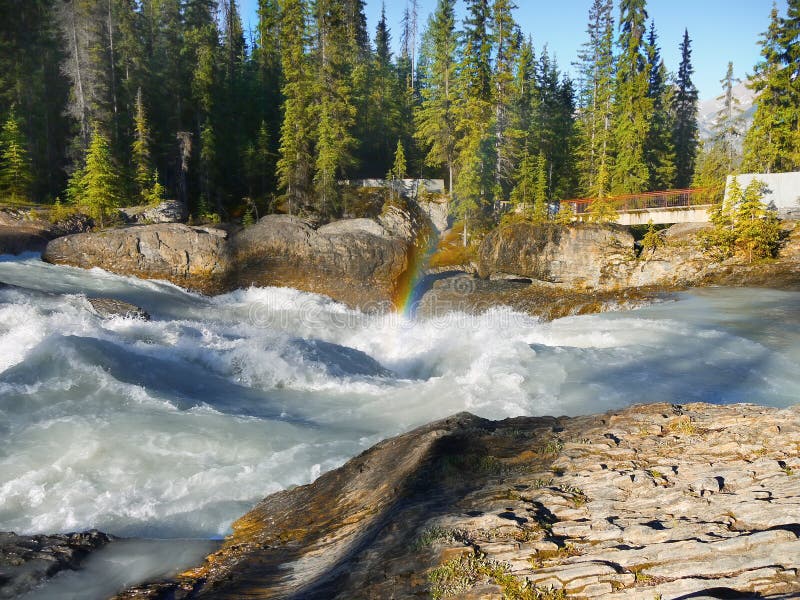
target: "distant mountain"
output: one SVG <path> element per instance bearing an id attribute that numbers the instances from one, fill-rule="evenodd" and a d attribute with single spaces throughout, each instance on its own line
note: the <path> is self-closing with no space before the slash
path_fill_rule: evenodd
<path id="1" fill-rule="evenodd" d="M 699 132 L 701 140 L 705 140 L 711 138 L 711 133 L 716 122 L 717 114 L 723 107 L 723 98 L 714 98 L 701 101 L 698 108 L 698 118 Z M 740 109 L 742 118 L 745 122 L 744 130 L 748 129 L 752 122 L 755 109 L 755 94 L 752 90 L 748 89 L 744 83 L 739 83 L 733 89 L 734 97 L 739 100 L 738 108 Z"/>

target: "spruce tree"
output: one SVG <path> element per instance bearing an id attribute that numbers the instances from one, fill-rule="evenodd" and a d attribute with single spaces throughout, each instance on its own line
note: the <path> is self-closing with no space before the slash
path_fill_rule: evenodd
<path id="1" fill-rule="evenodd" d="M 424 36 L 423 50 L 428 54 L 421 61 L 424 65 L 424 83 L 420 90 L 422 102 L 415 112 L 415 137 L 427 152 L 425 159 L 426 164 L 432 167 L 446 166 L 448 175 L 448 192 L 453 193 L 456 136 L 455 127 L 455 83 L 457 38 L 455 28 L 455 0 L 438 0 L 436 10 L 430 18 Z"/>
<path id="2" fill-rule="evenodd" d="M 789 3 L 788 19 L 779 18 L 777 8 L 773 6 L 769 27 L 760 40 L 762 61 L 757 64 L 748 85 L 759 95 L 753 122 L 744 139 L 744 170 L 767 173 L 800 169 L 800 69 L 800 6 L 796 1 Z"/>
<path id="3" fill-rule="evenodd" d="M 336 0 L 317 0 L 314 9 L 316 32 L 315 62 L 317 71 L 313 89 L 316 97 L 315 115 L 317 119 L 316 134 L 316 151 L 314 181 L 318 209 L 322 212 L 332 212 L 338 208 L 338 193 L 337 180 L 353 162 L 353 152 L 357 142 L 352 135 L 352 129 L 356 121 L 357 110 L 354 101 L 352 79 L 353 70 L 351 38 L 349 32 L 346 6 Z"/>
<path id="4" fill-rule="evenodd" d="M 549 212 L 548 195 L 547 160 L 541 151 L 537 158 L 536 165 L 536 178 L 533 197 L 534 204 L 532 214 L 532 220 L 537 223 L 541 223 L 547 220 Z"/>
<path id="5" fill-rule="evenodd" d="M 675 187 L 679 189 L 688 188 L 691 184 L 696 168 L 699 141 L 697 120 L 698 106 L 698 92 L 692 80 L 693 69 L 691 61 L 691 40 L 686 29 L 680 46 L 681 60 L 678 72 L 673 103 L 674 111 L 673 140 L 675 151 Z"/>
<path id="6" fill-rule="evenodd" d="M 645 154 L 645 144 L 653 112 L 653 100 L 648 96 L 649 80 L 648 62 L 643 54 L 647 14 L 644 0 L 620 0 L 620 34 L 618 42 L 620 50 L 616 71 L 613 136 L 615 157 L 611 172 L 611 188 L 613 194 L 624 194 L 640 192 L 648 188 L 650 175 Z"/>
<path id="7" fill-rule="evenodd" d="M 587 28 L 588 39 L 582 47 L 578 66 L 580 77 L 579 101 L 580 115 L 578 124 L 579 130 L 578 167 L 580 174 L 580 187 L 584 195 L 595 197 L 602 197 L 608 194 L 608 173 L 611 167 L 612 100 L 614 60 L 613 55 L 613 0 L 594 0 L 589 13 L 589 22 Z M 601 171 L 607 175 L 601 178 Z"/>
<path id="8" fill-rule="evenodd" d="M 739 168 L 741 157 L 739 147 L 742 135 L 743 126 L 739 100 L 734 94 L 734 87 L 739 80 L 734 77 L 733 63 L 729 61 L 725 76 L 720 82 L 723 88 L 723 94 L 716 99 L 722 101 L 722 107 L 717 114 L 713 130 L 713 142 L 719 145 L 726 157 L 726 168 L 729 175 Z"/>
<path id="9" fill-rule="evenodd" d="M 454 187 L 455 196 L 453 209 L 457 217 L 466 219 L 489 206 L 494 188 L 492 177 L 495 162 L 493 154 L 494 148 L 492 136 L 493 127 L 491 66 L 492 42 L 489 30 L 491 15 L 489 0 L 470 0 L 467 4 L 467 16 L 464 22 L 462 57 L 458 73 L 458 102 L 456 116 L 458 178 Z"/>
<path id="10" fill-rule="evenodd" d="M 113 158 L 108 138 L 95 126 L 93 130 L 82 176 L 82 187 L 81 208 L 103 227 L 114 209 L 122 205 L 122 181 L 119 170 Z"/>
<path id="11" fill-rule="evenodd" d="M 0 189 L 11 202 L 17 202 L 29 200 L 32 180 L 31 163 L 24 136 L 14 107 L 13 106 L 0 131 Z"/>
<path id="12" fill-rule="evenodd" d="M 281 57 L 284 82 L 282 93 L 285 98 L 280 140 L 280 157 L 277 164 L 277 170 L 280 188 L 285 192 L 289 213 L 296 212 L 296 208 L 309 203 L 313 168 L 313 127 L 311 82 L 308 76 L 310 65 L 305 49 L 308 42 L 308 34 L 306 26 L 307 14 L 305 1 L 300 0 L 281 0 Z"/>
<path id="13" fill-rule="evenodd" d="M 401 80 L 397 69 L 392 61 L 391 36 L 386 19 L 385 10 L 383 10 L 375 32 L 375 50 L 371 74 L 370 99 L 367 105 L 366 136 L 363 140 L 363 171 L 370 174 L 384 172 L 391 167 L 392 155 L 396 141 L 404 134 L 401 114 L 405 89 L 405 82 Z"/>
<path id="14" fill-rule="evenodd" d="M 134 179 L 137 193 L 144 201 L 148 195 L 152 186 L 153 170 L 150 148 L 150 132 L 143 104 L 141 87 L 136 96 L 134 119 L 134 138 L 131 149 L 131 157 L 133 165 Z"/>
<path id="15" fill-rule="evenodd" d="M 742 200 L 736 209 L 734 217 L 735 224 L 733 229 L 736 237 L 736 243 L 741 252 L 747 256 L 748 262 L 752 262 L 754 258 L 767 258 L 773 256 L 777 249 L 780 238 L 780 226 L 774 211 L 770 211 L 762 201 L 764 183 L 754 178 L 748 185 L 744 192 Z"/>
<path id="16" fill-rule="evenodd" d="M 674 128 L 672 113 L 673 90 L 668 84 L 668 74 L 660 53 L 654 24 L 651 20 L 646 47 L 649 74 L 648 97 L 652 103 L 652 114 L 645 144 L 645 156 L 649 170 L 649 190 L 666 190 L 672 187 L 676 177 L 675 152 L 672 133 Z"/>
<path id="17" fill-rule="evenodd" d="M 393 166 L 391 171 L 393 179 L 402 180 L 407 176 L 407 168 L 404 148 L 401 140 L 398 140 L 394 158 Z"/>
<path id="18" fill-rule="evenodd" d="M 515 98 L 514 79 L 518 56 L 522 49 L 517 25 L 513 18 L 512 12 L 517 6 L 509 0 L 495 0 L 492 6 L 491 30 L 495 51 L 494 69 L 492 73 L 495 157 L 494 174 L 496 185 L 496 195 L 505 200 L 512 186 L 521 141 L 525 133 L 515 120 L 513 114 Z"/>

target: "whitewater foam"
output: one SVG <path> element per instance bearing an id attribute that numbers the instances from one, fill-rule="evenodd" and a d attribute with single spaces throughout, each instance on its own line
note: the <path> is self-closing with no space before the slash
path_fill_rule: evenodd
<path id="1" fill-rule="evenodd" d="M 31 533 L 96 527 L 119 535 L 212 537 L 225 534 L 235 518 L 268 493 L 310 481 L 383 438 L 465 409 L 490 419 L 526 415 L 592 413 L 640 402 L 745 401 L 789 405 L 800 395 L 800 293 L 715 289 L 680 296 L 678 300 L 635 311 L 563 319 L 549 323 L 500 307 L 478 316 L 455 313 L 424 321 L 399 314 L 366 315 L 324 297 L 289 289 L 251 288 L 208 299 L 168 284 L 44 264 L 34 257 L 0 261 L 0 281 L 16 286 L 0 290 L 0 529 Z M 154 319 L 148 322 L 117 318 L 104 320 L 89 310 L 85 296 L 110 296 L 142 306 Z"/>

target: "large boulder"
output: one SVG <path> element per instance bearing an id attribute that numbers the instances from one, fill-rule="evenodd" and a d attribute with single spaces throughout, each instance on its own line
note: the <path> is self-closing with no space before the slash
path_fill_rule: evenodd
<path id="1" fill-rule="evenodd" d="M 173 224 L 155 224 L 68 236 L 51 241 L 42 257 L 48 262 L 88 268 L 99 267 L 121 274 L 153 279 L 165 279 L 188 289 L 214 294 L 252 285 L 289 287 L 330 296 L 335 300 L 367 310 L 383 310 L 390 308 L 398 289 L 410 275 L 428 229 L 425 218 L 407 207 L 390 205 L 374 219 L 350 219 L 338 221 L 315 229 L 306 221 L 288 215 L 270 215 L 230 237 L 224 230 Z"/>
<path id="2" fill-rule="evenodd" d="M 285 215 L 269 215 L 237 235 L 233 240 L 232 257 L 236 267 L 236 280 L 239 286 L 257 285 L 290 287 L 326 295 L 350 305 L 365 308 L 379 308 L 393 299 L 398 282 L 410 266 L 409 257 L 414 244 L 413 231 L 404 229 L 401 222 L 391 222 L 395 227 L 393 232 L 378 221 L 369 219 L 353 219 L 334 222 L 315 230 L 299 218 Z"/>
<path id="3" fill-rule="evenodd" d="M 70 265 L 85 268 L 99 267 L 116 273 L 152 279 L 164 279 L 186 288 L 206 293 L 218 293 L 227 289 L 229 284 L 230 264 L 228 257 L 227 234 L 224 230 L 202 227 L 191 227 L 179 224 L 157 224 L 65 236 L 51 241 L 43 254 L 43 259 L 49 263 Z"/>
<path id="4" fill-rule="evenodd" d="M 480 247 L 478 261 L 478 275 L 484 278 L 510 276 L 561 284 L 576 289 L 608 289 L 618 285 L 615 275 L 620 266 L 630 261 L 634 255 L 634 237 L 627 231 L 618 227 L 590 224 L 568 227 L 547 224 L 539 225 L 520 223 L 498 228 L 487 236 Z"/>

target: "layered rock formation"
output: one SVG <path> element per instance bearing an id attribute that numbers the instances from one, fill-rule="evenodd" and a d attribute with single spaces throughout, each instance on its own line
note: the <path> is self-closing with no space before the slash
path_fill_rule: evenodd
<path id="1" fill-rule="evenodd" d="M 164 279 L 191 290 L 214 294 L 252 285 L 293 287 L 305 291 L 325 294 L 334 299 L 365 310 L 390 308 L 397 289 L 410 274 L 416 256 L 425 245 L 429 232 L 426 217 L 407 207 L 388 205 L 376 219 L 351 219 L 338 221 L 315 229 L 299 218 L 285 215 L 268 215 L 254 225 L 230 235 L 221 229 L 173 224 L 155 224 L 69 236 L 55 240 L 47 245 L 43 258 L 49 262 L 86 268 L 99 267 L 117 273 L 152 279 Z"/>
<path id="2" fill-rule="evenodd" d="M 794 597 L 800 594 L 800 408 L 778 410 L 746 405 L 728 406 L 655 404 L 595 416 L 572 418 L 518 418 L 492 422 L 463 413 L 379 444 L 309 485 L 271 495 L 234 524 L 234 534 L 201 566 L 182 575 L 178 581 L 146 585 L 125 592 L 119 598 L 450 598 L 563 598 Z"/>
<path id="3" fill-rule="evenodd" d="M 483 278 L 505 276 L 523 277 L 559 284 L 575 289 L 601 289 L 618 286 L 615 275 L 622 265 L 629 263 L 634 257 L 634 238 L 626 229 L 616 227 L 586 224 L 573 227 L 562 227 L 550 224 L 538 225 L 520 223 L 494 229 L 483 241 L 478 255 L 478 275 Z"/>

